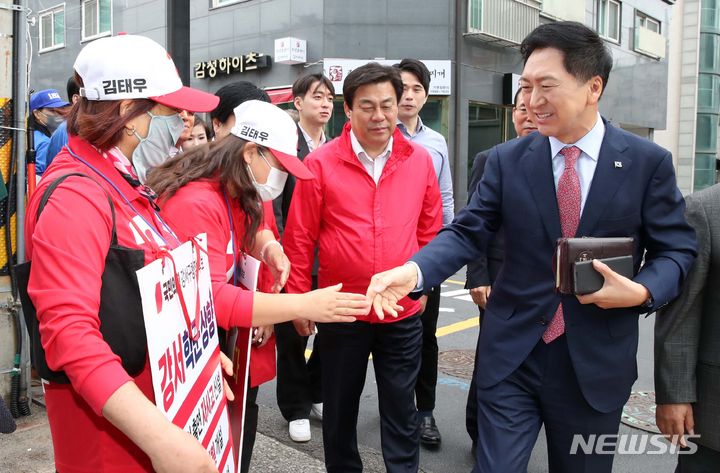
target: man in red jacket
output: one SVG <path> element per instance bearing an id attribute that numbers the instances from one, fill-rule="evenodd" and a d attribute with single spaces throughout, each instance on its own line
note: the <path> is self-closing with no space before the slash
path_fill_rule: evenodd
<path id="1" fill-rule="evenodd" d="M 315 176 L 315 180 L 297 183 L 284 236 L 285 251 L 294 266 L 287 287 L 288 292 L 307 292 L 310 288 L 315 246 L 319 248 L 318 288 L 342 282 L 346 291 L 364 291 L 374 273 L 404 263 L 415 251 L 429 242 L 441 227 L 442 208 L 437 179 L 430 156 L 423 148 L 408 142 L 396 128 L 398 104 L 404 90 L 399 71 L 371 62 L 350 72 L 343 85 L 345 113 L 350 120 L 339 137 L 308 155 L 304 162 Z M 358 452 L 356 428 L 360 398 L 365 381 L 368 357 L 372 353 L 378 391 L 383 456 L 388 473 L 417 471 L 419 460 L 419 432 L 414 397 L 414 386 L 419 371 L 422 340 L 421 307 L 419 302 L 406 298 L 399 301 L 404 310 L 397 318 L 380 319 L 372 313 L 340 328 L 325 324 L 318 326 L 321 345 L 323 415 L 323 436 L 327 472 L 362 472 L 362 463 Z"/>

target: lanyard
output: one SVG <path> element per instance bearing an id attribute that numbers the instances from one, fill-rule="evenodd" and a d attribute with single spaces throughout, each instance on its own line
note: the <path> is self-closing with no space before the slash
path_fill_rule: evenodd
<path id="1" fill-rule="evenodd" d="M 230 227 L 230 231 L 231 243 L 233 258 L 233 285 L 238 286 L 238 262 L 236 253 L 235 230 L 230 204 L 226 193 L 223 189 L 223 194 L 225 201 L 229 219 Z"/>
<path id="2" fill-rule="evenodd" d="M 171 253 L 165 247 L 160 250 L 160 257 L 169 259 L 172 264 L 173 277 L 182 312 L 189 334 L 193 341 L 197 341 L 200 336 L 200 322 L 199 318 L 200 310 L 200 290 L 199 286 L 200 260 L 200 248 L 193 237 L 190 240 L 195 256 L 195 286 L 196 292 L 194 324 L 190 319 L 188 310 L 178 273 L 177 266 Z M 164 270 L 164 258 L 162 264 Z"/>
<path id="3" fill-rule="evenodd" d="M 72 156 L 90 168 L 107 182 L 121 197 L 137 216 L 141 218 L 160 240 L 167 246 L 168 243 L 164 236 L 156 229 L 156 225 L 152 224 L 141 214 L 138 211 L 129 200 L 116 185 L 115 183 L 106 176 L 98 169 L 82 158 L 73 152 L 69 145 L 65 145 Z M 182 244 L 172 230 L 157 212 L 155 209 L 151 209 L 157 219 L 169 234 L 173 236 L 178 245 Z"/>

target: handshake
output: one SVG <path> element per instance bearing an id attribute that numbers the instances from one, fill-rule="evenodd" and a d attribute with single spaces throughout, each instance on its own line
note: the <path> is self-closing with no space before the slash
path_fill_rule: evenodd
<path id="1" fill-rule="evenodd" d="M 398 304 L 399 300 L 405 297 L 416 288 L 418 280 L 418 270 L 414 264 L 406 264 L 383 272 L 375 274 L 371 279 L 366 295 L 367 299 L 371 303 L 372 308 L 379 319 L 384 319 L 385 313 L 397 318 L 399 312 L 404 308 Z"/>

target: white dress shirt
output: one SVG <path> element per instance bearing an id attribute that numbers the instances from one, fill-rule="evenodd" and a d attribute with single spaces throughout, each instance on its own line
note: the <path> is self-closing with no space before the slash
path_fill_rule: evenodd
<path id="1" fill-rule="evenodd" d="M 391 155 L 393 140 L 392 135 L 389 140 L 386 149 L 379 155 L 373 159 L 367 153 L 361 145 L 352 130 L 350 130 L 351 143 L 353 151 L 358 158 L 360 162 L 368 173 L 373 179 L 376 184 L 378 183 L 383 170 Z"/>
<path id="2" fill-rule="evenodd" d="M 554 137 L 549 137 L 553 172 L 555 188 L 557 190 L 558 183 L 565 167 L 565 157 L 559 153 L 564 148 L 570 146 L 576 146 L 581 150 L 581 154 L 575 164 L 575 169 L 579 177 L 581 192 L 581 216 L 587 198 L 597 164 L 600 150 L 604 136 L 605 130 L 605 126 L 599 114 L 598 113 L 596 123 L 590 131 L 575 143 L 564 143 Z"/>
<path id="3" fill-rule="evenodd" d="M 323 145 L 326 141 L 326 136 L 323 131 L 320 139 L 318 144 L 315 144 L 312 138 L 302 126 L 299 123 L 298 125 L 308 146 L 309 151 L 312 152 L 317 148 Z"/>

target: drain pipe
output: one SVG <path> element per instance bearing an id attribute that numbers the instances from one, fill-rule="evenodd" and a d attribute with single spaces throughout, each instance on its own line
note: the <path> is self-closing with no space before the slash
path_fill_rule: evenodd
<path id="1" fill-rule="evenodd" d="M 15 75 L 13 95 L 15 107 L 14 111 L 15 125 L 18 129 L 15 134 L 14 145 L 16 169 L 16 242 L 17 263 L 25 262 L 25 242 L 24 238 L 25 218 L 26 183 L 26 167 L 25 154 L 27 141 L 25 127 L 28 110 L 27 98 L 28 94 L 28 54 L 29 42 L 28 17 L 29 11 L 26 0 L 14 0 L 13 10 L 18 10 L 14 16 L 14 65 Z M 21 345 L 19 366 L 21 370 L 20 379 L 20 390 L 30 395 L 30 382 L 31 368 L 29 352 L 29 339 L 26 324 L 16 299 L 13 303 L 13 310 L 18 314 L 17 318 L 20 329 Z"/>

